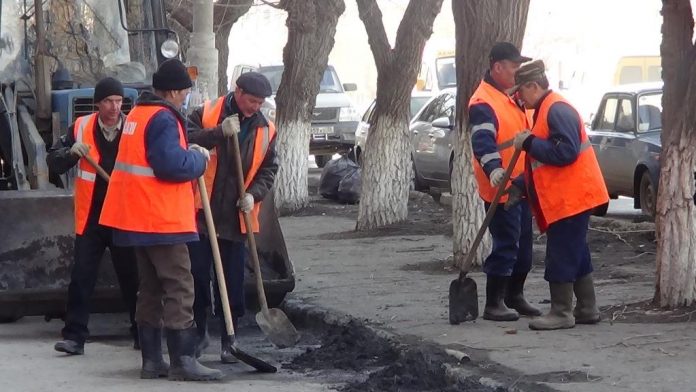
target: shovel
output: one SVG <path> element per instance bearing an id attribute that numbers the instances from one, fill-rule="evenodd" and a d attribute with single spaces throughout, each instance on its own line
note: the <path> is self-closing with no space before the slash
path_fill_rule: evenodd
<path id="1" fill-rule="evenodd" d="M 110 177 L 108 173 L 91 157 L 88 155 L 84 155 L 84 159 L 88 162 L 107 183 L 110 181 Z"/>
<path id="2" fill-rule="evenodd" d="M 459 277 L 451 282 L 449 289 L 449 318 L 450 324 L 456 325 L 462 322 L 475 320 L 478 316 L 478 299 L 476 282 L 471 278 L 467 277 L 468 272 L 471 270 L 473 259 L 476 254 L 477 249 L 491 221 L 498 206 L 499 201 L 505 191 L 507 183 L 519 157 L 521 150 L 515 149 L 509 165 L 505 171 L 504 176 L 487 212 L 484 220 L 467 255 L 460 272 Z"/>
<path id="3" fill-rule="evenodd" d="M 220 295 L 221 303 L 223 311 L 228 339 L 230 343 L 228 349 L 236 358 L 245 363 L 264 373 L 274 373 L 278 370 L 276 367 L 260 359 L 254 357 L 238 348 L 236 344 L 234 328 L 232 320 L 231 311 L 226 286 L 220 253 L 217 240 L 217 234 L 215 228 L 209 201 L 207 197 L 207 191 L 203 176 L 198 178 L 198 185 L 206 221 L 212 250 L 214 263 Z"/>
<path id="4" fill-rule="evenodd" d="M 256 320 L 258 325 L 271 342 L 280 348 L 292 347 L 299 341 L 299 335 L 296 329 L 285 314 L 279 309 L 269 309 L 266 298 L 254 234 L 252 228 L 251 216 L 248 212 L 244 212 L 243 214 L 247 235 L 248 244 L 253 264 L 257 291 L 261 308 L 261 312 L 256 314 Z M 232 151 L 236 165 L 236 175 L 241 196 L 246 190 L 240 152 L 238 137 L 234 136 L 228 139 L 228 149 L 231 142 Z"/>

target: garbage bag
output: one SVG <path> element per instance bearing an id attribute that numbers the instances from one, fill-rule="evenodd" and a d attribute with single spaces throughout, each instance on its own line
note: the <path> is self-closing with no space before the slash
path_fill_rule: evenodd
<path id="1" fill-rule="evenodd" d="M 361 168 L 357 168 L 350 173 L 345 175 L 341 180 L 338 187 L 338 200 L 344 203 L 354 204 L 359 202 L 361 191 Z"/>
<path id="2" fill-rule="evenodd" d="M 357 170 L 360 167 L 347 156 L 345 155 L 340 158 L 328 162 L 323 169 L 320 177 L 319 186 L 319 193 L 325 198 L 334 200 L 338 200 L 338 190 L 341 180 L 347 175 Z"/>

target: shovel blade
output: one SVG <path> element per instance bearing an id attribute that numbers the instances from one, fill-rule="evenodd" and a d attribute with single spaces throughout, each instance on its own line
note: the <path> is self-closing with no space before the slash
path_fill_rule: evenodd
<path id="1" fill-rule="evenodd" d="M 258 371 L 264 373 L 276 373 L 278 369 L 274 366 L 241 350 L 236 344 L 234 335 L 230 336 L 228 341 L 232 343 L 228 347 L 230 352 L 239 360 L 254 368 Z"/>
<path id="2" fill-rule="evenodd" d="M 462 322 L 475 320 L 478 316 L 478 299 L 476 282 L 472 279 L 467 277 L 462 277 L 452 281 L 449 290 L 449 320 L 451 324 L 456 325 Z"/>
<path id="3" fill-rule="evenodd" d="M 267 316 L 262 312 L 256 313 L 256 320 L 258 325 L 271 342 L 279 348 L 293 347 L 299 340 L 299 334 L 286 315 L 281 310 L 272 308 L 268 310 Z"/>

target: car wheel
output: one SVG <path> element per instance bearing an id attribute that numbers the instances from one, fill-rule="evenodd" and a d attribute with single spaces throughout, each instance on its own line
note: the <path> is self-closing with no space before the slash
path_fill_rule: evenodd
<path id="1" fill-rule="evenodd" d="M 646 215 L 651 217 L 655 217 L 656 205 L 656 188 L 652 182 L 649 172 L 645 171 L 642 176 L 640 181 L 639 190 L 640 204 L 642 212 Z"/>
<path id="2" fill-rule="evenodd" d="M 609 203 L 605 203 L 594 208 L 593 213 L 591 213 L 595 216 L 599 216 L 601 217 L 606 215 L 608 211 Z"/>
<path id="3" fill-rule="evenodd" d="M 315 155 L 315 162 L 318 167 L 321 168 L 325 167 L 326 163 L 331 160 L 331 155 Z"/>

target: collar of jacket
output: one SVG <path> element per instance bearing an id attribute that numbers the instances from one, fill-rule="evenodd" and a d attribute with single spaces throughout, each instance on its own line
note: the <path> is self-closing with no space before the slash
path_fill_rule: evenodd
<path id="1" fill-rule="evenodd" d="M 186 120 L 182 113 L 170 103 L 162 98 L 149 91 L 143 91 L 137 100 L 136 105 L 151 106 L 163 106 L 169 109 L 173 113 L 175 114 L 177 118 L 182 124 L 186 124 Z"/>
<path id="2" fill-rule="evenodd" d="M 538 101 L 534 109 L 533 122 L 536 123 L 538 115 L 540 111 L 541 110 L 539 110 L 544 100 L 551 94 L 552 90 L 549 89 Z"/>

